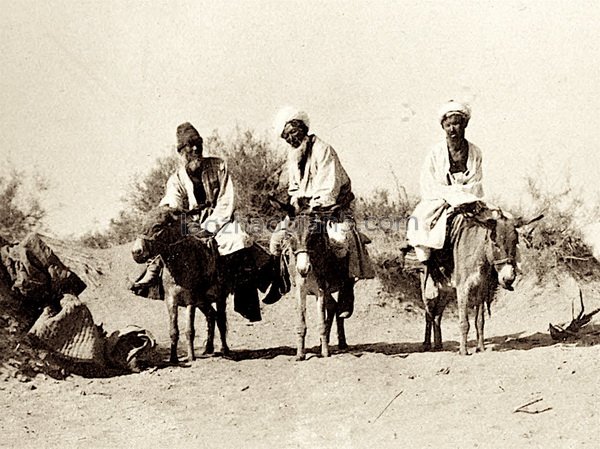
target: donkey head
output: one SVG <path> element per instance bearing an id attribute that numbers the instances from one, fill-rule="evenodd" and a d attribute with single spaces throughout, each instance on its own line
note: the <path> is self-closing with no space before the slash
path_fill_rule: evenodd
<path id="1" fill-rule="evenodd" d="M 302 277 L 306 277 L 315 267 L 317 272 L 321 272 L 321 268 L 329 254 L 329 242 L 326 227 L 329 220 L 334 219 L 339 212 L 339 205 L 325 208 L 310 208 L 304 203 L 305 209 L 299 211 L 289 204 L 277 200 L 273 195 L 269 195 L 268 199 L 272 206 L 285 212 L 289 221 L 287 228 L 291 235 L 289 242 L 290 247 L 294 254 L 296 262 L 296 269 Z"/>
<path id="2" fill-rule="evenodd" d="M 288 229 L 291 231 L 292 237 L 290 241 L 291 248 L 296 258 L 296 268 L 298 272 L 302 277 L 306 277 L 313 269 L 316 263 L 318 266 L 320 260 L 326 256 L 328 247 L 328 238 L 325 224 L 327 220 L 321 214 L 315 213 L 300 213 L 293 218 Z"/>
<path id="3" fill-rule="evenodd" d="M 498 275 L 498 281 L 500 286 L 508 290 L 513 290 L 512 286 L 516 278 L 517 270 L 517 248 L 519 241 L 519 229 L 543 218 L 543 215 L 527 220 L 520 218 L 516 219 L 498 210 L 493 210 L 488 223 L 491 229 L 491 254 L 490 261 L 493 265 Z"/>
<path id="4" fill-rule="evenodd" d="M 182 238 L 185 234 L 185 230 L 182 211 L 163 207 L 158 207 L 149 212 L 144 222 L 143 230 L 135 240 L 131 250 L 133 258 L 137 263 L 142 263 L 164 252 L 169 246 Z"/>

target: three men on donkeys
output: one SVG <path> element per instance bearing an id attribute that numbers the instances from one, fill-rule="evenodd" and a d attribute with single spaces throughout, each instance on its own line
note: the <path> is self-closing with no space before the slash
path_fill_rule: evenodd
<path id="1" fill-rule="evenodd" d="M 275 121 L 275 133 L 287 143 L 288 192 L 291 206 L 298 212 L 305 212 L 336 209 L 336 213 L 340 219 L 335 225 L 327 227 L 328 237 L 339 247 L 347 249 L 340 253 L 340 258 L 347 257 L 348 267 L 348 276 L 339 292 L 338 300 L 340 309 L 339 317 L 348 318 L 352 315 L 354 306 L 354 284 L 356 279 L 374 278 L 374 270 L 362 239 L 357 231 L 353 215 L 353 205 L 354 197 L 349 176 L 343 167 L 335 150 L 328 144 L 315 135 L 309 133 L 310 121 L 307 113 L 287 106 L 279 112 Z M 290 222 L 287 216 L 271 236 L 270 250 L 273 255 L 280 256 L 282 249 L 282 245 L 287 235 L 286 229 Z M 279 286 L 275 283 L 263 301 L 268 303 L 278 299 L 285 289 L 275 290 Z"/>
<path id="2" fill-rule="evenodd" d="M 287 143 L 288 194 L 291 206 L 298 212 L 336 209 L 340 219 L 336 226 L 327 228 L 330 240 L 348 251 L 339 257 L 348 257 L 348 277 L 339 293 L 340 316 L 346 318 L 352 316 L 354 304 L 353 286 L 356 280 L 375 277 L 373 267 L 353 217 L 354 196 L 350 179 L 334 149 L 310 131 L 310 120 L 305 112 L 287 106 L 281 110 L 275 120 L 276 135 Z M 454 207 L 479 200 L 483 197 L 482 178 L 482 154 L 480 149 L 464 137 L 471 115 L 469 105 L 451 100 L 440 109 L 439 122 L 446 135 L 445 140 L 432 147 L 425 160 L 420 174 L 421 200 L 413 212 L 407 231 L 407 240 L 415 249 L 417 259 L 424 264 L 427 281 L 431 251 L 444 247 L 449 216 Z M 191 226 L 187 227 L 200 237 L 213 236 L 217 244 L 219 256 L 235 271 L 255 257 L 251 250 L 255 247 L 251 238 L 234 219 L 235 201 L 234 187 L 225 162 L 217 157 L 203 157 L 203 140 L 195 128 L 188 122 L 177 127 L 177 150 L 181 157 L 182 165 L 168 180 L 165 195 L 159 205 L 193 211 Z M 276 259 L 281 255 L 283 242 L 289 234 L 286 229 L 290 222 L 286 217 L 271 236 L 270 252 Z M 275 274 L 272 279 L 271 287 L 263 302 L 270 304 L 278 301 L 290 285 Z M 143 286 L 156 277 L 162 266 L 159 259 L 149 264 L 146 273 L 134 286 Z M 260 309 L 256 304 L 248 315 L 253 319 L 260 319 Z"/>

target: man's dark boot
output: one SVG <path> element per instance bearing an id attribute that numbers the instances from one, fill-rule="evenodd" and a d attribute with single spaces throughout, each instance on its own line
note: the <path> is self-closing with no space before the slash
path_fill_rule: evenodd
<path id="1" fill-rule="evenodd" d="M 263 299 L 262 302 L 269 305 L 275 303 L 281 299 L 283 295 L 281 294 L 279 284 L 276 280 L 274 280 L 269 289 L 269 290 Z"/>
<path id="2" fill-rule="evenodd" d="M 160 257 L 155 257 L 155 258 L 147 262 L 147 266 L 145 272 L 134 282 L 130 288 L 135 294 L 147 297 L 150 288 L 156 285 L 162 274 L 163 263 Z"/>
<path id="3" fill-rule="evenodd" d="M 353 313 L 354 307 L 354 289 L 355 279 L 347 279 L 341 287 L 338 294 L 338 314 L 339 318 L 346 319 L 351 317 Z"/>
<path id="4" fill-rule="evenodd" d="M 280 257 L 282 256 L 277 256 L 273 255 L 271 263 L 272 265 L 272 279 L 271 284 L 269 290 L 263 299 L 262 302 L 266 304 L 273 304 L 280 300 L 284 294 L 289 291 L 289 285 L 287 285 L 283 277 L 281 262 Z"/>

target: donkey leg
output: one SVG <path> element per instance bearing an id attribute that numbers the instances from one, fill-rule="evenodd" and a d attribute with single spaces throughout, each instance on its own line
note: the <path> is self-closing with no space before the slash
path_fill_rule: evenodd
<path id="1" fill-rule="evenodd" d="M 216 313 L 211 304 L 205 301 L 198 304 L 198 308 L 201 310 L 205 317 L 207 322 L 207 333 L 206 340 L 204 346 L 203 355 L 210 355 L 214 353 L 214 339 L 215 329 Z"/>
<path id="2" fill-rule="evenodd" d="M 229 355 L 229 348 L 227 344 L 227 321 L 226 314 L 227 298 L 228 294 L 223 294 L 218 298 L 217 307 L 217 312 L 216 321 L 220 336 L 222 352 L 225 356 Z"/>
<path id="3" fill-rule="evenodd" d="M 304 283 L 298 282 L 296 296 L 297 294 L 297 311 L 298 315 L 297 332 L 297 349 L 296 360 L 300 361 L 305 359 L 305 343 L 306 329 L 306 300 L 307 292 Z"/>
<path id="4" fill-rule="evenodd" d="M 437 311 L 436 315 L 433 318 L 433 328 L 434 346 L 434 350 L 439 351 L 437 350 L 442 350 L 443 346 L 442 341 L 441 322 L 443 314 L 443 311 Z"/>
<path id="5" fill-rule="evenodd" d="M 434 346 L 434 350 L 438 351 L 443 349 L 442 336 L 441 323 L 444 311 L 446 306 L 448 302 L 450 293 L 448 291 L 444 291 L 440 288 L 440 295 L 438 298 L 438 303 L 437 303 L 433 313 L 433 320 L 432 324 L 433 326 Z"/>
<path id="6" fill-rule="evenodd" d="M 425 308 L 425 328 L 424 339 L 422 347 L 424 351 L 431 351 L 431 336 L 433 320 L 433 310 L 435 302 L 435 299 L 428 298 L 425 293 L 426 291 L 426 282 L 427 278 L 424 272 L 420 272 L 419 275 L 421 291 L 422 300 Z"/>
<path id="7" fill-rule="evenodd" d="M 325 315 L 326 337 L 328 342 L 330 342 L 330 336 L 334 318 L 337 316 L 337 304 L 333 298 L 331 294 L 327 294 L 325 300 Z"/>
<path id="8" fill-rule="evenodd" d="M 169 361 L 172 363 L 178 363 L 177 349 L 179 336 L 178 321 L 178 310 L 177 301 L 175 297 L 171 294 L 169 294 L 166 299 L 166 303 L 169 319 L 170 341 L 171 344 L 170 349 L 170 357 Z"/>
<path id="9" fill-rule="evenodd" d="M 346 339 L 345 330 L 345 319 L 340 317 L 336 313 L 336 321 L 338 340 L 338 349 L 343 350 L 347 350 L 348 346 Z"/>
<path id="10" fill-rule="evenodd" d="M 469 294 L 468 290 L 463 287 L 458 289 L 457 290 L 458 313 L 459 317 L 459 326 L 461 334 L 459 353 L 461 355 L 468 355 L 467 344 L 468 334 L 469 330 L 468 309 Z"/>
<path id="11" fill-rule="evenodd" d="M 475 322 L 477 337 L 477 345 L 476 352 L 485 352 L 484 335 L 485 313 L 485 306 L 482 304 L 478 304 L 475 308 Z"/>
<path id="12" fill-rule="evenodd" d="M 195 328 L 195 306 L 190 304 L 186 305 L 187 324 L 186 333 L 187 345 L 188 361 L 190 362 L 195 360 L 194 348 Z"/>
<path id="13" fill-rule="evenodd" d="M 321 346 L 321 353 L 322 357 L 329 357 L 329 351 L 328 338 L 325 319 L 325 312 L 326 294 L 320 288 L 317 299 L 318 309 L 318 322 L 320 338 Z"/>

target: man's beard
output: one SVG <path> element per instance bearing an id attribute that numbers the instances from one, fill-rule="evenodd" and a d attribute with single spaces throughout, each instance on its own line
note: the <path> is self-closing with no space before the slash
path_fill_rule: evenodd
<path id="1" fill-rule="evenodd" d="M 288 153 L 288 157 L 297 165 L 298 165 L 305 154 L 307 149 L 308 138 L 306 137 L 305 137 L 300 145 L 296 148 L 290 146 L 290 149 Z"/>
<path id="2" fill-rule="evenodd" d="M 187 156 L 185 163 L 185 168 L 187 173 L 190 177 L 199 178 L 201 173 L 202 159 L 204 159 L 200 156 Z"/>

